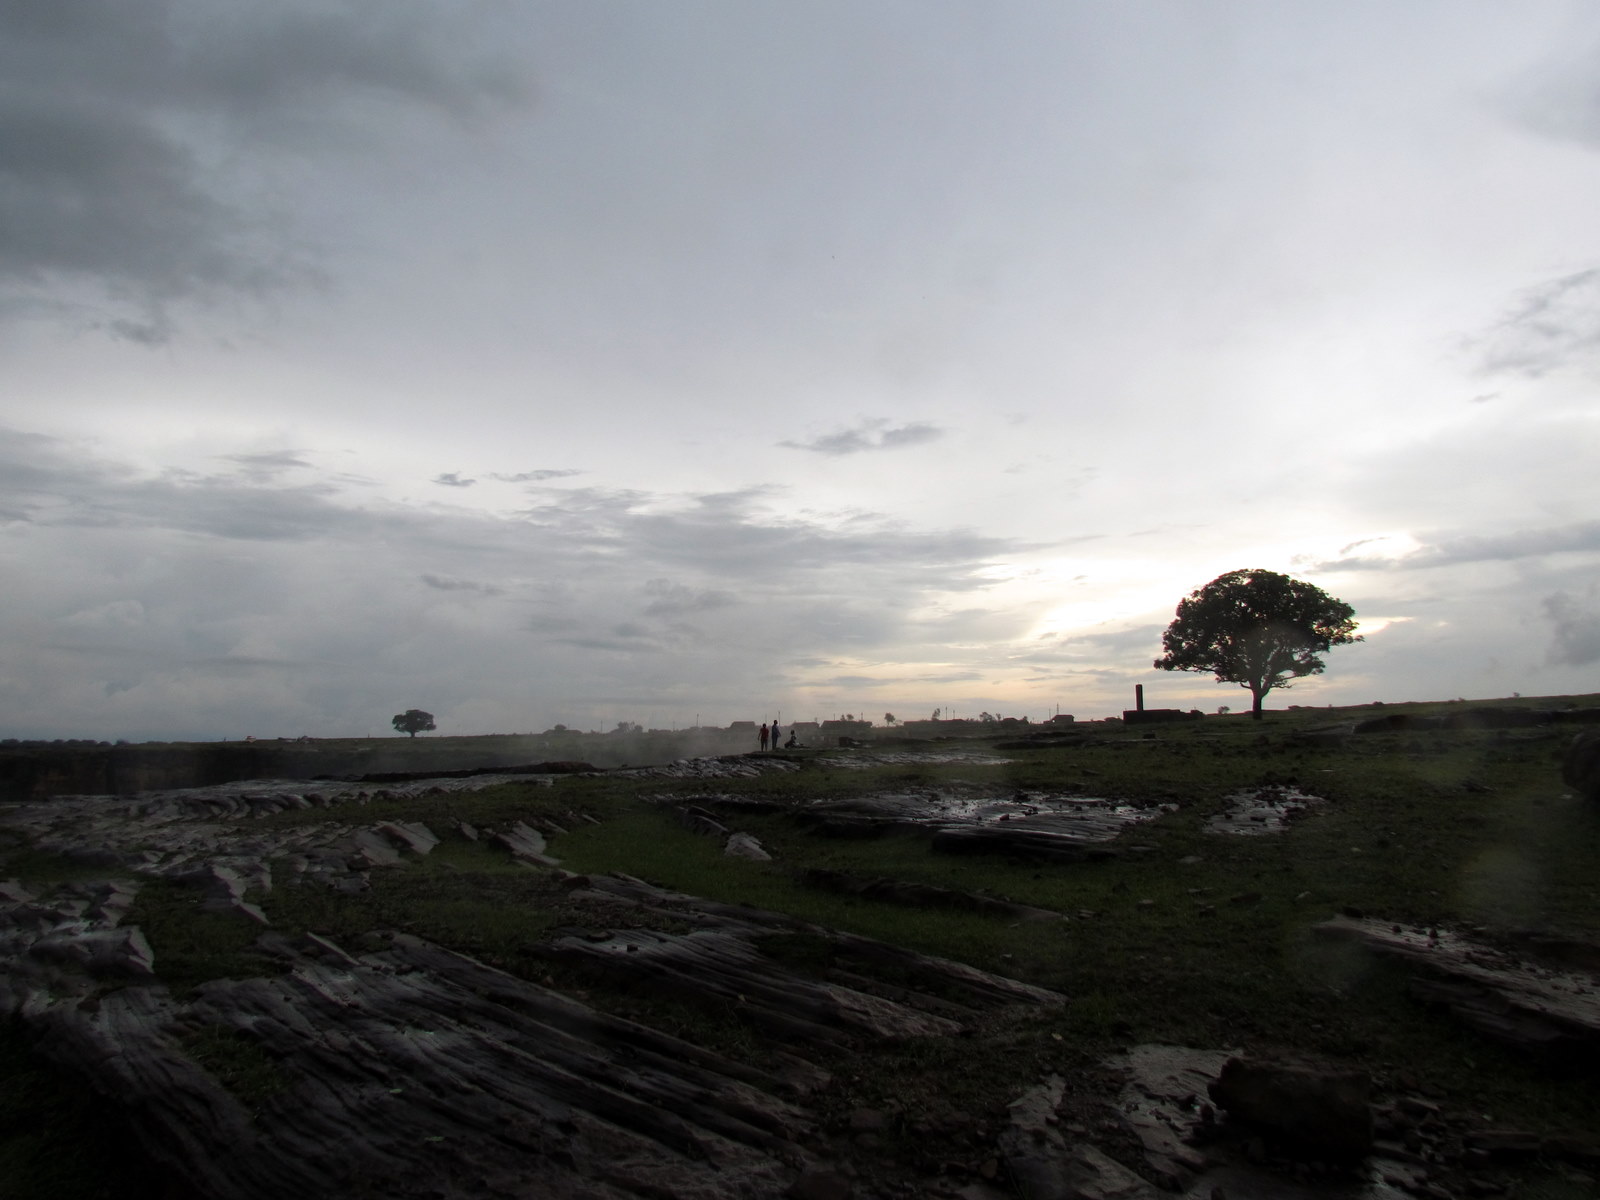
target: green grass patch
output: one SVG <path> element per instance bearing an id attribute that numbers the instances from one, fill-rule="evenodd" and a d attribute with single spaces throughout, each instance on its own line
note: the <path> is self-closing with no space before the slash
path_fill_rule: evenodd
<path id="1" fill-rule="evenodd" d="M 179 993 L 214 979 L 254 977 L 275 970 L 272 964 L 252 949 L 262 927 L 239 915 L 200 911 L 203 895 L 202 889 L 164 880 L 144 880 L 123 924 L 140 926 L 151 946 L 157 978 Z"/>
<path id="2" fill-rule="evenodd" d="M 207 1026 L 181 1036 L 180 1042 L 187 1053 L 225 1088 L 254 1113 L 271 1097 L 288 1088 L 291 1079 L 276 1060 L 261 1047 L 257 1040 L 245 1031 L 218 1026 Z"/>

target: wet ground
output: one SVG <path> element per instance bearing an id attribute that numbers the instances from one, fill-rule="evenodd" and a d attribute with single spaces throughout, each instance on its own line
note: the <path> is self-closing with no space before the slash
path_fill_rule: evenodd
<path id="1" fill-rule="evenodd" d="M 1069 860 L 1106 852 L 1105 846 L 1129 827 L 1171 810 L 1171 805 L 1143 807 L 1107 799 L 1048 793 L 1017 793 L 999 796 L 990 793 L 931 790 L 812 802 L 800 814 L 826 836 L 870 837 L 893 831 L 927 831 L 933 834 L 933 849 L 955 853 L 993 850 L 1032 858 Z"/>
<path id="2" fill-rule="evenodd" d="M 1244 790 L 1229 797 L 1229 809 L 1208 822 L 1206 827 L 1209 832 L 1248 836 L 1282 832 L 1291 823 L 1315 807 L 1325 803 L 1324 799 L 1287 786 L 1271 786 Z"/>
<path id="3" fill-rule="evenodd" d="M 1014 760 L 977 750 L 952 749 L 935 751 L 844 750 L 827 754 L 819 760 L 827 766 L 849 769 L 864 769 L 883 766 L 914 765 L 1006 765 Z"/>
<path id="4" fill-rule="evenodd" d="M 1205 1138 L 1201 1109 L 1208 1099 L 1208 1086 L 1233 1052 L 1160 1045 L 1137 1045 L 1110 1064 L 1127 1073 L 1127 1082 L 1116 1104 L 1118 1119 L 1137 1137 L 1152 1173 L 1187 1200 L 1213 1200 L 1219 1193 L 1229 1200 L 1400 1200 L 1409 1194 L 1396 1185 L 1401 1181 L 1419 1183 L 1426 1171 L 1374 1154 L 1343 1176 L 1293 1179 L 1289 1163 L 1265 1164 L 1251 1161 L 1240 1142 Z"/>

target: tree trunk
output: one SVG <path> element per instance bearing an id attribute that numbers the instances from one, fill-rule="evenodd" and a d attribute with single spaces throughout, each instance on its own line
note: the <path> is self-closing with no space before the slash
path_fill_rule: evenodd
<path id="1" fill-rule="evenodd" d="M 1265 689 L 1259 690 L 1252 688 L 1252 710 L 1251 715 L 1253 720 L 1260 721 L 1263 716 L 1263 710 L 1262 706 L 1265 693 Z"/>

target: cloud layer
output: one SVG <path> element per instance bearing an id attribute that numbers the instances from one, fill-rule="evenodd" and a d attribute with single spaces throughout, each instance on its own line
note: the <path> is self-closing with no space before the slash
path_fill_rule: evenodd
<path id="1" fill-rule="evenodd" d="M 14 0 L 0 4 L 0 427 L 0 550 L 9 590 L 0 612 L 0 693 L 13 735 L 134 737 L 386 731 L 389 713 L 420 705 L 452 732 L 844 711 L 1117 713 L 1140 682 L 1161 706 L 1214 708 L 1233 688 L 1150 669 L 1176 600 L 1228 569 L 1259 566 L 1305 575 L 1356 606 L 1369 634 L 1292 693 L 1298 703 L 1589 691 L 1594 685 L 1600 436 L 1593 396 L 1600 341 L 1599 19 L 1583 0 L 1428 0 L 1382 13 L 1341 5 L 1000 5 L 977 19 L 962 5 L 691 5 L 199 0 Z"/>
<path id="2" fill-rule="evenodd" d="M 383 138 L 387 110 L 406 109 L 460 122 L 525 98 L 528 84 L 506 59 L 474 54 L 448 33 L 449 16 L 435 5 L 398 0 L 378 13 L 345 5 L 290 3 L 267 9 L 172 0 L 127 5 L 110 0 L 20 0 L 0 7 L 0 287 L 14 310 L 51 313 L 139 342 L 156 343 L 170 337 L 172 301 L 237 293 L 254 294 L 314 282 L 322 275 L 304 229 L 275 203 L 262 166 L 287 152 L 320 156 L 348 152 L 351 142 Z"/>

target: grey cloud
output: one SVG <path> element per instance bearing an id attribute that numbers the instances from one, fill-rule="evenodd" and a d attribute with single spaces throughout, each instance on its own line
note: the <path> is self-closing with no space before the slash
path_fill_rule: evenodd
<path id="1" fill-rule="evenodd" d="M 487 477 L 498 481 L 514 483 L 539 482 L 578 475 L 585 472 L 578 469 L 541 469 L 512 474 L 490 473 Z"/>
<path id="2" fill-rule="evenodd" d="M 107 528 L 162 528 L 245 540 L 306 538 L 355 527 L 373 527 L 376 516 L 332 503 L 339 489 L 318 481 L 293 487 L 267 486 L 259 480 L 171 471 L 156 477 L 139 477 L 125 465 L 84 455 L 67 441 L 9 430 L 0 441 L 0 510 L 18 513 L 18 519 L 42 526 L 73 526 Z"/>
<path id="3" fill-rule="evenodd" d="M 306 662 L 292 660 L 238 655 L 227 655 L 194 660 L 188 665 L 203 669 L 234 673 L 240 673 L 264 670 L 282 670 L 306 667 Z"/>
<path id="4" fill-rule="evenodd" d="M 103 328 L 119 339 L 153 347 L 165 344 L 173 334 L 172 325 L 164 312 L 157 312 L 142 320 L 119 318 L 100 323 L 98 327 Z"/>
<path id="5" fill-rule="evenodd" d="M 446 577 L 433 574 L 424 574 L 419 577 L 426 586 L 443 591 L 467 591 L 492 596 L 504 595 L 504 589 L 494 585 L 469 580 Z"/>
<path id="6" fill-rule="evenodd" d="M 944 430 L 930 423 L 916 422 L 890 428 L 885 419 L 867 420 L 856 427 L 821 436 L 806 441 L 784 440 L 777 444 L 784 447 L 803 450 L 830 456 L 841 456 L 867 451 L 896 449 L 927 443 L 942 437 Z"/>
<path id="7" fill-rule="evenodd" d="M 971 681 L 982 678 L 982 674 L 975 671 L 947 671 L 949 672 L 926 673 L 906 677 L 907 681 L 930 684 L 947 684 Z"/>
<path id="8" fill-rule="evenodd" d="M 283 451 L 228 455 L 222 456 L 223 460 L 236 464 L 240 469 L 240 475 L 255 482 L 264 482 L 290 470 L 309 468 L 313 465 L 292 451 Z"/>
<path id="9" fill-rule="evenodd" d="M 1600 149 L 1600 42 L 1592 42 L 1575 50 L 1563 46 L 1564 59 L 1540 62 L 1511 99 L 1512 114 L 1528 127 L 1546 136 Z"/>
<path id="10" fill-rule="evenodd" d="M 460 11 L 413 0 L 374 10 L 339 4 L 311 3 L 267 9 L 248 8 L 222 22 L 197 20 L 206 53 L 196 59 L 183 82 L 194 96 L 229 104 L 242 120 L 259 120 L 259 114 L 295 110 L 309 120 L 331 100 L 338 104 L 355 94 L 384 96 L 429 106 L 461 118 L 472 118 L 500 105 L 522 103 L 529 98 L 528 82 L 508 58 L 464 54 Z"/>
<path id="11" fill-rule="evenodd" d="M 546 614 L 540 614 L 528 618 L 523 627 L 526 631 L 539 634 L 567 633 L 577 630 L 580 626 L 580 622 L 573 618 Z"/>
<path id="12" fill-rule="evenodd" d="M 380 728 L 397 703 L 386 692 L 395 680 L 430 679 L 430 694 L 415 701 L 440 711 L 457 695 L 591 697 L 628 691 L 673 697 L 686 709 L 729 702 L 730 682 L 759 674 L 776 684 L 793 660 L 830 661 L 847 650 L 886 664 L 922 661 L 956 629 L 947 623 L 911 629 L 904 614 L 925 606 L 929 594 L 988 585 L 982 568 L 1016 544 L 962 530 L 914 530 L 862 513 L 829 525 L 818 518 L 773 516 L 770 489 L 754 488 L 681 497 L 592 487 L 551 493 L 535 513 L 521 518 L 379 501 L 330 484 L 289 450 L 221 455 L 229 474 L 141 472 L 68 440 L 20 432 L 0 437 L 0 511 L 18 511 L 36 568 L 8 600 L 0 634 L 33 664 L 0 680 L 0 700 L 17 707 L 31 687 L 59 710 L 93 713 L 113 737 L 144 730 L 152 709 L 219 737 L 254 732 L 239 714 L 279 711 L 289 733 L 316 726 L 309 713 L 350 713 L 376 702 Z M 244 679 L 272 663 L 300 663 L 266 699 Z M 953 652 L 954 665 L 929 671 L 922 687 L 976 677 Z M 497 592 L 513 574 L 530 576 L 509 600 L 467 605 Z M 567 716 L 606 728 L 616 719 L 574 703 Z M 347 570 L 358 547 L 363 568 Z"/>
<path id="13" fill-rule="evenodd" d="M 1488 561 L 1512 561 L 1554 554 L 1600 551 L 1600 520 L 1542 529 L 1523 530 L 1501 535 L 1461 535 L 1445 538 L 1397 558 L 1346 557 L 1315 564 L 1307 569 L 1320 572 L 1433 568 Z"/>
<path id="14" fill-rule="evenodd" d="M 473 486 L 477 481 L 471 478 L 462 478 L 457 472 L 441 473 L 431 481 L 438 485 L 451 487 L 462 488 Z"/>
<path id="15" fill-rule="evenodd" d="M 636 490 L 576 489 L 561 491 L 517 521 L 433 514 L 399 507 L 346 505 L 340 488 L 319 478 L 289 487 L 271 482 L 179 472 L 143 478 L 120 463 L 97 459 L 55 439 L 19 432 L 0 441 L 0 508 L 38 525 L 122 528 L 158 528 L 245 540 L 299 540 L 384 534 L 414 546 L 438 545 L 466 552 L 538 553 L 547 566 L 575 567 L 615 556 L 625 570 L 689 572 L 707 579 L 702 585 L 652 573 L 645 578 L 666 581 L 645 585 L 662 616 L 727 606 L 735 594 L 711 579 L 772 587 L 806 574 L 840 574 L 839 585 L 853 592 L 873 580 L 890 595 L 899 590 L 971 590 L 988 586 L 978 569 L 995 558 L 1022 548 L 1017 542 L 964 530 L 922 531 L 861 515 L 838 528 L 796 518 L 774 519 L 755 510 L 766 488 L 683 497 L 676 510 L 662 511 L 663 498 Z M 271 454 L 269 465 L 290 460 Z"/>
<path id="16" fill-rule="evenodd" d="M 1587 363 L 1600 348 L 1600 268 L 1591 268 L 1544 283 L 1523 293 L 1514 309 L 1502 321 L 1470 343 L 1482 373 L 1487 375 L 1508 374 L 1535 380 L 1567 366 Z"/>
<path id="17" fill-rule="evenodd" d="M 652 654 L 660 652 L 662 648 L 646 629 L 623 622 L 609 630 L 610 636 L 589 636 L 566 639 L 566 644 L 579 649 L 605 651 L 631 654 L 642 653 Z"/>
<path id="18" fill-rule="evenodd" d="M 729 606 L 737 601 L 732 592 L 715 589 L 698 589 L 662 578 L 647 580 L 643 588 L 647 594 L 654 597 L 643 611 L 650 616 L 665 616 L 708 611 Z"/>
<path id="19" fill-rule="evenodd" d="M 1551 623 L 1553 636 L 1547 660 L 1551 665 L 1586 666 L 1600 661 L 1600 601 L 1592 588 L 1588 595 L 1580 599 L 1566 592 L 1559 592 L 1545 597 L 1541 603 L 1545 618 Z"/>
<path id="20" fill-rule="evenodd" d="M 755 516 L 760 503 L 777 497 L 780 491 L 772 486 L 759 485 L 726 491 L 701 494 L 693 497 L 698 512 L 715 520 L 745 520 Z"/>
<path id="21" fill-rule="evenodd" d="M 1386 539 L 1379 537 L 1375 537 L 1356 540 L 1341 547 L 1338 552 L 1341 558 L 1348 556 L 1354 550 L 1362 546 L 1372 544 Z"/>
<path id="22" fill-rule="evenodd" d="M 157 345 L 171 336 L 170 304 L 178 299 L 222 292 L 254 292 L 313 281 L 320 274 L 287 225 L 247 195 L 239 175 L 279 147 L 376 141 L 373 97 L 465 118 L 520 98 L 519 76 L 502 57 L 472 48 L 472 20 L 435 0 L 404 0 L 370 12 L 333 1 L 254 7 L 186 0 L 13 0 L 0 6 L 0 289 L 38 299 L 37 312 L 69 312 L 118 338 Z M 58 283 L 89 284 L 101 299 L 86 305 L 46 299 Z"/>
<path id="23" fill-rule="evenodd" d="M 864 513 L 839 529 L 799 519 L 775 520 L 756 511 L 756 501 L 774 494 L 770 488 L 754 488 L 689 497 L 689 506 L 660 512 L 660 498 L 637 490 L 585 488 L 556 492 L 545 502 L 520 514 L 574 550 L 593 555 L 627 550 L 634 560 L 691 569 L 726 578 L 774 582 L 803 572 L 846 568 L 906 572 L 908 585 L 954 590 L 988 586 L 975 570 L 982 562 L 1021 547 L 1019 543 L 963 530 L 920 533 Z"/>
<path id="24" fill-rule="evenodd" d="M 1145 664 L 1159 653 L 1164 625 L 1151 625 L 1098 631 L 1076 632 L 1069 635 L 1046 635 L 1037 639 L 1033 645 L 1008 656 L 1008 661 L 1017 663 L 1070 664 L 1085 660 L 1102 660 L 1110 658 Z"/>

